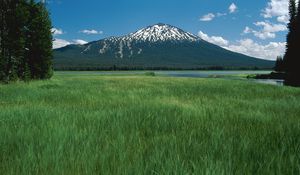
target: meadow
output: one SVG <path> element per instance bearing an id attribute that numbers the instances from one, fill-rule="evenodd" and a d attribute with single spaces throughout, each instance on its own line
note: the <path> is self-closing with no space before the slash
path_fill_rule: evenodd
<path id="1" fill-rule="evenodd" d="M 300 174 L 300 89 L 289 87 L 261 84 L 239 80 L 204 78 L 180 78 L 152 76 L 152 74 L 142 75 L 120 75 L 72 74 L 57 73 L 51 80 L 35 81 L 28 83 L 18 82 L 0 86 L 0 174 L 6 175 L 13 174 L 113 174 L 257 174 Z"/>

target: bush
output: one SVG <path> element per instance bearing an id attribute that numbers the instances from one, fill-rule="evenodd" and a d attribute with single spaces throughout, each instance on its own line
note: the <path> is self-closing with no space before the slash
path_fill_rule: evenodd
<path id="1" fill-rule="evenodd" d="M 155 73 L 156 72 L 147 72 L 143 75 L 150 76 L 156 76 Z"/>

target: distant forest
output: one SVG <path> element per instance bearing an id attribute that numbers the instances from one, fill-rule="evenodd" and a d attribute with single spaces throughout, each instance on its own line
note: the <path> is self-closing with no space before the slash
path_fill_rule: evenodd
<path id="1" fill-rule="evenodd" d="M 191 68 L 165 67 L 136 67 L 122 66 L 102 67 L 87 67 L 89 66 L 82 67 L 66 67 L 60 66 L 62 67 L 55 67 L 54 70 L 59 71 L 124 71 L 129 70 L 127 71 L 134 70 L 132 71 L 137 70 L 270 70 L 270 68 L 248 67 L 224 67 L 220 66 L 200 67 Z"/>
<path id="2" fill-rule="evenodd" d="M 27 81 L 33 79 L 47 79 L 51 77 L 53 73 L 52 58 L 52 36 L 51 29 L 52 27 L 48 11 L 43 3 L 32 0 L 1 0 L 0 11 L 0 19 L 1 23 L 0 34 L 0 82 L 7 82 L 20 80 Z"/>

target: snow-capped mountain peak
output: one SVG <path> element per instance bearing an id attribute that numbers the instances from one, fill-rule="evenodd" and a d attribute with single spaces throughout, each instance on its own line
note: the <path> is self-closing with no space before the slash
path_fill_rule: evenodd
<path id="1" fill-rule="evenodd" d="M 251 57 L 229 51 L 223 48 L 210 43 L 192 34 L 170 25 L 158 23 L 121 37 L 111 37 L 88 43 L 84 45 L 72 45 L 55 50 L 57 64 L 63 68 L 68 66 L 72 67 L 74 64 L 78 67 L 86 66 L 88 68 L 93 67 L 97 68 L 101 67 L 105 68 L 138 69 L 192 69 L 216 67 L 226 67 L 230 68 L 247 67 L 251 68 L 255 66 L 263 68 L 271 68 L 275 62 L 261 60 Z M 69 65 L 71 59 L 78 63 Z"/>
<path id="2" fill-rule="evenodd" d="M 170 43 L 175 44 L 180 44 L 184 42 L 197 42 L 201 40 L 200 38 L 190 33 L 184 31 L 176 27 L 167 24 L 159 23 L 139 30 L 133 33 L 124 36 L 118 37 L 111 37 L 106 39 L 100 40 L 97 42 L 100 47 L 97 52 L 101 55 L 108 53 L 110 50 L 114 50 L 115 56 L 116 58 L 131 57 L 135 55 L 139 55 L 144 52 L 143 45 L 151 45 L 162 44 L 162 43 L 166 44 Z M 84 54 L 88 53 L 91 49 L 91 44 L 84 45 L 85 49 L 80 53 Z"/>
<path id="3" fill-rule="evenodd" d="M 152 25 L 137 31 L 137 32 L 129 34 L 129 35 L 125 37 L 128 39 L 132 39 L 142 41 L 156 42 L 159 41 L 194 41 L 199 40 L 199 38 L 191 33 L 185 32 L 182 30 L 176 27 L 167 24 L 159 23 L 158 24 Z"/>

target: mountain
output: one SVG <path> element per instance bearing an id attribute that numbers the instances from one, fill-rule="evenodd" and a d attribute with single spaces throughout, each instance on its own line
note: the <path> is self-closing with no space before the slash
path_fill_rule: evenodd
<path id="1" fill-rule="evenodd" d="M 61 70 L 68 69 L 81 70 L 86 69 L 90 70 L 95 69 L 113 69 L 117 68 L 122 69 L 194 69 L 217 68 L 239 69 L 240 68 L 273 68 L 274 62 L 251 57 L 230 51 L 208 42 L 192 34 L 170 25 L 159 23 L 142 29 L 121 37 L 112 37 L 93 42 L 83 45 L 69 45 L 65 47 L 54 50 L 54 62 L 55 68 Z"/>

